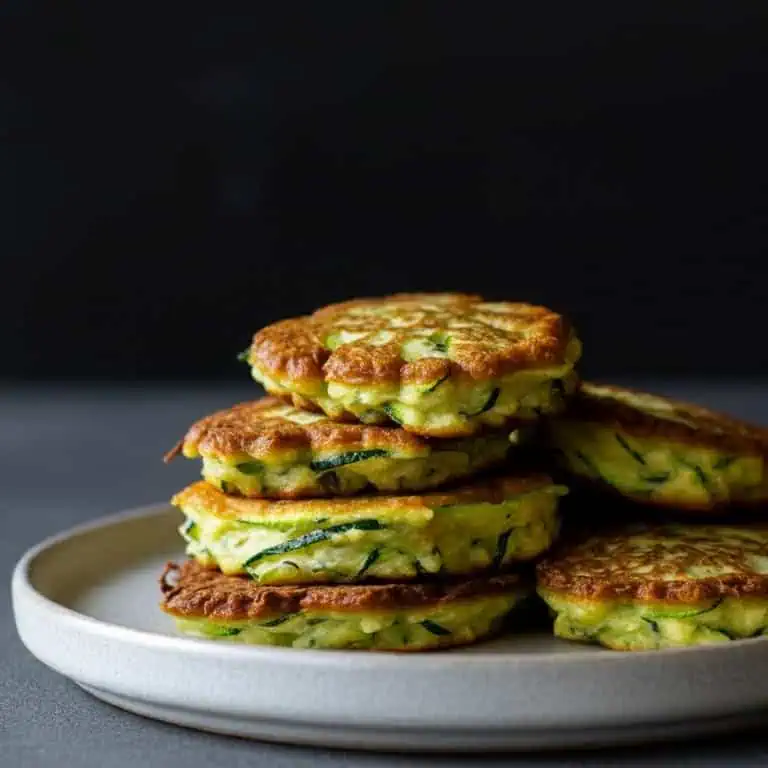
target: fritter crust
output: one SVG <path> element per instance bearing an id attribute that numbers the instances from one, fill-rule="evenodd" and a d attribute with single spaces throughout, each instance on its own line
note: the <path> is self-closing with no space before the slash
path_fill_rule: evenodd
<path id="1" fill-rule="evenodd" d="M 563 364 L 571 329 L 565 318 L 546 308 L 520 303 L 487 303 L 480 296 L 468 294 L 398 294 L 381 298 L 358 299 L 328 306 L 309 316 L 282 320 L 254 334 L 249 356 L 251 364 L 268 373 L 298 381 L 330 381 L 357 386 L 374 386 L 378 383 L 423 384 L 451 375 L 482 381 L 520 370 Z M 434 334 L 450 336 L 450 344 L 446 357 L 429 356 L 407 362 L 402 355 L 402 343 L 417 338 L 427 339 Z M 360 336 L 329 349 L 328 338 L 342 331 Z M 292 398 L 297 407 L 307 408 L 311 404 L 298 395 Z"/>
<path id="2" fill-rule="evenodd" d="M 207 569 L 190 559 L 182 564 L 168 563 L 160 579 L 161 589 L 164 596 L 161 606 L 164 611 L 178 617 L 202 617 L 225 620 L 261 619 L 272 615 L 308 611 L 328 611 L 361 612 L 389 610 L 426 605 L 438 605 L 480 596 L 503 593 L 520 587 L 520 579 L 515 573 L 461 581 L 428 582 L 404 584 L 319 586 L 259 586 L 244 576 L 227 576 L 215 570 Z"/>
<path id="3" fill-rule="evenodd" d="M 666 441 L 713 448 L 743 455 L 755 455 L 768 457 L 768 429 L 758 427 L 717 412 L 695 405 L 636 390 L 610 385 L 583 382 L 570 401 L 568 410 L 558 418 L 564 421 L 582 421 L 600 424 L 637 437 L 658 437 Z"/>
<path id="4" fill-rule="evenodd" d="M 638 524 L 587 537 L 578 542 L 563 544 L 537 566 L 538 587 L 560 593 L 567 598 L 599 601 L 616 600 L 694 604 L 723 597 L 768 596 L 768 525 L 743 527 L 700 525 L 642 525 Z M 695 576 L 696 568 L 703 574 L 720 574 Z"/>
<path id="5" fill-rule="evenodd" d="M 343 423 L 336 422 L 321 414 L 315 414 L 318 420 L 307 423 L 295 423 L 284 414 L 295 410 L 280 399 L 268 397 L 257 401 L 242 403 L 228 409 L 216 412 L 196 422 L 174 448 L 165 455 L 168 462 L 184 450 L 188 452 L 228 456 L 245 454 L 259 460 L 294 451 L 310 451 L 314 453 L 375 449 L 382 449 L 406 455 L 427 455 L 430 451 L 430 441 L 398 427 Z"/>
<path id="6" fill-rule="evenodd" d="M 263 518 L 278 519 L 283 515 L 332 516 L 343 514 L 363 517 L 373 514 L 426 511 L 437 507 L 467 503 L 499 503 L 509 497 L 551 485 L 553 481 L 545 475 L 488 477 L 481 480 L 464 484 L 452 490 L 418 495 L 386 496 L 362 496 L 345 498 L 277 500 L 238 497 L 226 494 L 204 481 L 194 483 L 176 494 L 170 502 L 175 506 L 180 507 L 192 503 L 220 518 L 246 520 L 250 518 Z"/>

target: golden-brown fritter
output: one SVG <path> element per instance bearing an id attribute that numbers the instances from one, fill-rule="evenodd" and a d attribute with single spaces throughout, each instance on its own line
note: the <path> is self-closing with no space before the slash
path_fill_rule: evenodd
<path id="1" fill-rule="evenodd" d="M 519 303 L 486 303 L 481 297 L 458 294 L 399 294 L 390 297 L 354 300 L 326 307 L 307 317 L 281 321 L 255 334 L 249 359 L 272 374 L 285 374 L 299 381 L 323 379 L 354 385 L 375 385 L 381 381 L 429 384 L 454 370 L 476 380 L 495 378 L 521 369 L 563 364 L 570 329 L 564 318 L 548 309 Z M 411 360 L 403 346 L 414 339 L 423 340 L 430 349 Z M 435 334 L 451 338 L 434 338 Z"/>
<path id="2" fill-rule="evenodd" d="M 226 576 L 187 562 L 179 569 L 171 564 L 160 581 L 165 595 L 161 608 L 174 617 L 179 631 L 200 637 L 253 644 L 300 648 L 394 651 L 422 651 L 470 644 L 496 633 L 513 608 L 528 593 L 515 575 L 502 575 L 462 582 L 450 581 L 408 584 L 287 587 L 259 586 L 242 576 Z"/>
<path id="3" fill-rule="evenodd" d="M 298 408 L 321 410 L 335 420 L 356 419 L 366 423 L 383 423 L 392 419 L 408 431 L 430 436 L 455 436 L 474 433 L 483 424 L 500 427 L 514 418 L 531 419 L 562 407 L 562 396 L 575 385 L 574 365 L 580 354 L 580 345 L 565 318 L 548 309 L 520 303 L 483 301 L 479 296 L 459 294 L 400 294 L 388 297 L 356 300 L 326 307 L 309 316 L 280 321 L 256 333 L 248 355 L 253 375 L 270 393 L 293 401 Z"/>
<path id="4" fill-rule="evenodd" d="M 570 473 L 641 503 L 692 511 L 711 512 L 726 511 L 733 507 L 768 503 L 768 431 L 707 409 L 659 396 L 624 388 L 583 382 L 571 401 L 569 411 L 549 421 L 550 446 L 556 450 Z"/>
<path id="5" fill-rule="evenodd" d="M 261 584 L 336 583 L 415 580 L 429 574 L 454 575 L 496 571 L 538 556 L 550 546 L 559 529 L 558 502 L 565 489 L 543 476 L 483 479 L 454 489 L 418 495 L 375 495 L 352 498 L 271 500 L 238 497 L 225 494 L 205 482 L 196 483 L 177 494 L 172 501 L 187 517 L 179 529 L 188 544 L 187 553 L 206 565 L 215 565 L 226 573 L 246 573 Z"/>
<path id="6" fill-rule="evenodd" d="M 510 451 L 511 439 L 506 430 L 488 431 L 468 438 L 448 440 L 425 439 L 399 428 L 334 422 L 322 414 L 301 411 L 276 398 L 265 398 L 258 401 L 240 404 L 205 417 L 191 427 L 182 441 L 166 456 L 166 461 L 181 453 L 189 458 L 203 457 L 203 477 L 222 491 L 253 497 L 290 499 L 308 497 L 346 496 L 363 491 L 395 492 L 420 491 L 465 478 L 504 461 Z"/>
<path id="7" fill-rule="evenodd" d="M 629 388 L 583 381 L 569 405 L 568 412 L 559 417 L 564 420 L 583 421 L 612 427 L 632 436 L 660 438 L 669 442 L 684 443 L 694 446 L 704 446 L 731 453 L 768 456 L 768 429 L 751 424 L 697 405 Z"/>
<path id="8" fill-rule="evenodd" d="M 565 639 L 597 643 L 616 650 L 637 651 L 720 643 L 768 634 L 768 525 L 752 526 L 670 525 L 633 525 L 594 534 L 580 541 L 566 542 L 537 566 L 537 591 L 555 614 L 554 633 Z"/>
<path id="9" fill-rule="evenodd" d="M 305 611 L 371 612 L 445 603 L 474 597 L 508 592 L 521 587 L 520 576 L 509 573 L 468 580 L 436 581 L 411 583 L 351 585 L 275 586 L 262 586 L 243 576 L 225 574 L 202 566 L 193 560 L 187 560 L 180 566 L 170 562 L 161 577 L 161 587 L 164 596 L 162 606 L 164 611 L 180 617 L 202 617 L 227 620 L 262 618 Z"/>
<path id="10" fill-rule="evenodd" d="M 538 583 L 543 588 L 567 593 L 574 597 L 593 600 L 611 599 L 695 603 L 721 597 L 768 596 L 768 525 L 747 526 L 658 524 L 641 525 L 595 534 L 576 544 L 565 543 L 537 566 Z"/>

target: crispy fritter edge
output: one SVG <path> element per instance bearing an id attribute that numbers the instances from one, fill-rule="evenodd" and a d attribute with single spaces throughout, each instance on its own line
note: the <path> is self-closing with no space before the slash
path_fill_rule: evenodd
<path id="1" fill-rule="evenodd" d="M 742 454 L 768 457 L 768 430 L 731 417 L 696 405 L 633 389 L 604 384 L 595 385 L 614 393 L 625 393 L 638 396 L 650 396 L 669 403 L 699 425 L 695 428 L 682 423 L 657 416 L 613 399 L 591 396 L 589 392 L 590 382 L 584 382 L 586 389 L 581 388 L 570 398 L 568 411 L 556 418 L 571 422 L 584 421 L 597 424 L 641 438 L 661 438 L 667 441 L 712 448 Z"/>
<path id="2" fill-rule="evenodd" d="M 207 569 L 191 559 L 180 565 L 169 562 L 159 580 L 164 597 L 161 606 L 164 611 L 178 617 L 194 617 L 227 620 L 259 619 L 275 615 L 305 611 L 324 611 L 357 612 L 396 610 L 406 607 L 436 606 L 480 596 L 508 593 L 521 588 L 521 581 L 515 573 L 460 581 L 451 581 L 393 584 L 314 586 L 260 586 L 244 576 L 227 576 L 216 570 Z"/>
<path id="3" fill-rule="evenodd" d="M 292 512 L 300 508 L 310 515 L 316 513 L 325 516 L 354 512 L 380 512 L 384 510 L 432 508 L 467 503 L 500 503 L 515 494 L 544 489 L 554 485 L 548 475 L 538 474 L 518 477 L 511 476 L 488 478 L 467 482 L 451 490 L 409 495 L 356 496 L 319 499 L 274 500 L 232 496 L 224 493 L 205 481 L 197 481 L 176 494 L 170 502 L 175 506 L 180 507 L 192 501 L 208 512 L 222 518 L 254 518 L 267 513 L 271 516 L 283 512 Z"/>
<path id="4" fill-rule="evenodd" d="M 346 344 L 331 352 L 322 344 L 321 334 L 325 322 L 351 307 L 382 303 L 405 298 L 431 300 L 431 294 L 397 294 L 376 299 L 360 299 L 327 306 L 308 316 L 286 319 L 267 326 L 254 334 L 249 355 L 249 362 L 254 368 L 297 381 L 336 381 L 359 386 L 375 386 L 382 382 L 428 383 L 447 376 L 483 381 L 516 371 L 563 363 L 565 351 L 571 338 L 571 326 L 566 318 L 545 307 L 517 302 L 505 302 L 513 306 L 525 306 L 539 311 L 539 316 L 530 320 L 540 328 L 535 336 L 521 341 L 505 356 L 489 355 L 482 345 L 468 358 L 469 370 L 463 370 L 455 361 L 439 358 L 428 358 L 407 362 L 401 357 L 399 348 L 394 345 L 374 346 Z M 456 305 L 464 304 L 469 309 L 482 298 L 456 293 Z"/>
<path id="5" fill-rule="evenodd" d="M 566 558 L 594 537 L 587 535 L 572 543 L 561 542 L 549 556 L 539 562 L 536 567 L 536 578 L 538 587 L 558 593 L 565 599 L 592 601 L 629 600 L 652 603 L 660 602 L 694 604 L 725 597 L 768 597 L 768 575 L 752 574 L 735 574 L 718 578 L 686 579 L 667 581 L 659 579 L 651 580 L 633 577 L 631 572 L 622 580 L 622 574 L 614 572 L 606 579 L 580 575 L 575 576 L 571 573 L 570 563 L 561 564 L 560 554 Z"/>
<path id="6" fill-rule="evenodd" d="M 441 448 L 440 442 L 420 437 L 395 426 L 376 426 L 357 423 L 342 423 L 329 420 L 308 424 L 299 424 L 269 416 L 263 422 L 259 422 L 259 414 L 284 404 L 280 398 L 267 397 L 260 400 L 242 403 L 215 412 L 195 422 L 180 441 L 164 456 L 167 463 L 180 454 L 185 447 L 191 447 L 203 454 L 233 455 L 244 454 L 259 460 L 290 451 L 308 450 L 316 454 L 333 451 L 362 450 L 377 448 L 425 455 L 432 450 Z M 490 432 L 480 432 L 476 436 L 479 440 Z M 507 431 L 497 429 L 496 434 Z"/>

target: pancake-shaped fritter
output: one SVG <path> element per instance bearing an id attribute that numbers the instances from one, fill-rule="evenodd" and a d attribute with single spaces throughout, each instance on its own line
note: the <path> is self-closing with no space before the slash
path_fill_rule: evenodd
<path id="1" fill-rule="evenodd" d="M 513 563 L 533 558 L 549 548 L 558 531 L 557 499 L 566 491 L 545 476 L 489 478 L 443 492 L 406 496 L 364 496 L 344 499 L 268 500 L 237 497 L 225 494 L 204 481 L 193 484 L 176 495 L 171 502 L 187 516 L 179 531 L 188 543 L 187 553 L 208 567 L 218 567 L 227 574 L 244 573 L 261 584 L 281 584 L 408 580 L 431 574 L 469 574 L 503 569 Z"/>
<path id="2" fill-rule="evenodd" d="M 515 605 L 527 594 L 516 575 L 506 574 L 465 581 L 402 584 L 290 587 L 260 586 L 243 576 L 227 576 L 188 560 L 180 568 L 170 563 L 161 579 L 164 611 L 173 616 L 180 631 L 201 637 L 247 643 L 300 648 L 333 649 L 359 649 L 389 651 L 418 651 L 470 644 L 494 633 Z"/>
<path id="3" fill-rule="evenodd" d="M 602 644 L 612 649 L 634 651 L 725 642 L 768 634 L 768 526 L 733 526 L 660 524 L 652 525 L 634 524 L 563 544 L 537 566 L 537 590 L 556 615 L 554 633 L 561 638 Z"/>
<path id="4" fill-rule="evenodd" d="M 503 427 L 513 419 L 530 420 L 561 409 L 576 380 L 573 368 L 580 355 L 580 344 L 565 319 L 547 308 L 518 303 L 484 302 L 481 297 L 461 294 L 401 294 L 382 298 L 356 300 L 329 306 L 309 316 L 283 320 L 256 332 L 248 356 L 254 378 L 272 394 L 291 400 L 297 408 L 322 411 L 335 420 L 355 420 L 372 425 L 394 421 L 408 431 L 426 436 L 451 437 L 473 434 L 484 426 Z"/>
<path id="5" fill-rule="evenodd" d="M 488 431 L 471 437 L 439 440 L 422 438 L 397 427 L 377 426 L 333 422 L 322 414 L 301 411 L 275 398 L 265 398 L 212 414 L 193 425 L 182 440 L 166 458 L 171 458 L 179 452 L 189 458 L 202 457 L 204 478 L 224 492 L 263 498 L 287 498 L 345 496 L 360 492 L 391 492 L 420 491 L 465 478 L 504 461 L 512 444 L 507 430 Z M 519 431 L 510 436 L 516 440 Z"/>
<path id="6" fill-rule="evenodd" d="M 550 420 L 550 440 L 569 471 L 576 476 L 616 492 L 637 502 L 693 511 L 718 511 L 734 505 L 743 506 L 768 502 L 768 474 L 765 467 L 768 454 L 768 431 L 700 407 L 633 390 L 584 382 L 571 400 L 568 412 Z"/>

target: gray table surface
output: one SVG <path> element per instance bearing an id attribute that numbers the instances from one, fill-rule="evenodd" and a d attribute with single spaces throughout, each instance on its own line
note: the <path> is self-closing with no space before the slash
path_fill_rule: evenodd
<path id="1" fill-rule="evenodd" d="M 191 421 L 209 411 L 254 396 L 255 388 L 189 387 L 182 385 L 151 387 L 139 385 L 107 388 L 0 388 L 0 518 L 2 522 L 0 557 L 8 579 L 13 564 L 30 545 L 60 530 L 107 513 L 168 498 L 172 492 L 196 476 L 196 465 L 182 460 L 167 468 L 159 458 Z M 382 767 L 487 765 L 492 766 L 768 766 L 768 730 L 709 741 L 593 752 L 451 757 L 381 755 L 273 745 L 195 732 L 125 713 L 90 697 L 72 683 L 40 664 L 23 648 L 14 630 L 7 588 L 0 593 L 0 765 L 19 768 L 136 768 L 158 768 L 170 765 L 287 768 L 346 766 Z M 768 382 L 677 382 L 654 382 L 654 389 L 673 395 L 681 395 L 768 425 Z"/>

